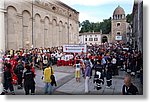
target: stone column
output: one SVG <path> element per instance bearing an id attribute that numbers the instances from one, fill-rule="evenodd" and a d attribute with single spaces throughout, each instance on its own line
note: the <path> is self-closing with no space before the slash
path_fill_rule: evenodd
<path id="1" fill-rule="evenodd" d="M 41 41 L 38 43 L 42 43 L 40 44 L 42 48 L 43 47 L 44 49 L 45 46 L 44 41 L 45 43 L 45 39 L 44 28 L 44 19 L 41 19 Z"/>
<path id="2" fill-rule="evenodd" d="M 57 24 L 56 27 L 56 41 L 55 42 L 57 47 L 58 47 L 60 43 L 59 38 L 59 24 Z"/>
<path id="3" fill-rule="evenodd" d="M 5 50 L 5 28 L 4 25 L 5 27 L 4 22 L 4 11 L 5 13 L 4 6 L 4 0 L 0 0 L 0 50 L 6 51 Z"/>
<path id="4" fill-rule="evenodd" d="M 5 51 L 5 35 L 4 22 L 4 11 L 5 13 L 4 8 L 4 0 L 0 0 L 0 57 L 1 59 L 4 53 L 2 52 Z M 1 72 L 3 71 L 1 71 L 0 72 L 0 92 L 1 94 L 3 90 L 2 83 L 2 76 L 1 78 L 2 74 Z M 2 63 L 2 61 L 0 61 L 0 66 Z M 0 67 L 0 71 L 1 69 Z"/>
<path id="5" fill-rule="evenodd" d="M 65 43 L 65 37 L 64 39 L 65 35 L 65 25 L 63 25 L 62 28 L 62 36 L 61 34 L 62 38 L 62 45 L 66 44 Z"/>
<path id="6" fill-rule="evenodd" d="M 17 44 L 18 42 L 18 47 L 21 48 L 23 48 L 23 32 L 22 28 L 23 30 L 22 26 L 23 28 L 22 19 L 23 17 L 21 16 L 23 15 L 18 13 L 17 15 L 18 23 L 17 28 L 18 26 L 18 36 L 17 34 L 18 38 L 19 38 Z"/>
<path id="7" fill-rule="evenodd" d="M 50 22 L 49 25 L 50 25 L 48 29 L 49 29 L 48 32 L 48 46 L 51 47 L 52 47 L 53 39 L 52 24 L 52 22 Z"/>

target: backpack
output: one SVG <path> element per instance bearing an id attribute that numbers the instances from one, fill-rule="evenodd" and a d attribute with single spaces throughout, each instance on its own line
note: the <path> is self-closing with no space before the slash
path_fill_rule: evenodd
<path id="1" fill-rule="evenodd" d="M 15 72 L 15 74 L 23 73 L 24 68 L 22 64 L 21 64 L 17 66 L 14 72 Z"/>

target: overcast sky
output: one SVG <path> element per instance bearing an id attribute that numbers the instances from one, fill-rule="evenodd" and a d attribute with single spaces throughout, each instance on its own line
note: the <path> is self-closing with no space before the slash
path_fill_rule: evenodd
<path id="1" fill-rule="evenodd" d="M 123 8 L 124 8 L 126 14 L 130 14 L 132 11 L 134 0 L 59 0 L 66 4 L 77 10 L 79 13 L 80 11 L 79 17 L 79 21 L 81 22 L 85 20 L 89 20 L 91 22 L 99 22 L 103 20 L 104 19 L 109 19 L 107 18 L 112 17 L 113 12 L 118 6 L 119 5 Z"/>

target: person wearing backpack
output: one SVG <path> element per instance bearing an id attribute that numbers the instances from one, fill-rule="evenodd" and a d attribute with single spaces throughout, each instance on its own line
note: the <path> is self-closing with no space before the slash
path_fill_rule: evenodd
<path id="1" fill-rule="evenodd" d="M 94 79 L 93 83 L 94 81 L 95 87 L 93 88 L 96 88 L 98 90 L 102 88 L 102 84 L 104 84 L 104 72 L 103 65 L 101 65 L 101 60 L 98 60 L 97 63 L 94 68 L 95 70 Z"/>
<path id="2" fill-rule="evenodd" d="M 19 60 L 18 63 L 18 64 L 15 70 L 14 71 L 17 76 L 18 80 L 18 89 L 22 89 L 22 81 L 23 77 L 22 79 L 24 67 L 22 63 L 23 62 Z"/>
<path id="3" fill-rule="evenodd" d="M 31 90 L 31 95 L 34 95 L 35 93 L 35 84 L 34 77 L 35 79 L 35 75 L 32 71 L 31 68 L 32 67 L 28 64 L 24 67 L 28 70 L 24 72 L 24 78 L 23 76 L 24 80 L 24 84 L 25 94 L 28 95 L 29 95 L 29 91 Z"/>

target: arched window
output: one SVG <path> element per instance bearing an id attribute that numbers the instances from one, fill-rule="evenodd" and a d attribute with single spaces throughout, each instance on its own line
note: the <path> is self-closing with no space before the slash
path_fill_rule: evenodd
<path id="1" fill-rule="evenodd" d="M 117 23 L 117 27 L 121 26 L 120 25 L 120 23 Z"/>
<path id="2" fill-rule="evenodd" d="M 120 32 L 117 32 L 117 36 L 120 36 Z"/>

